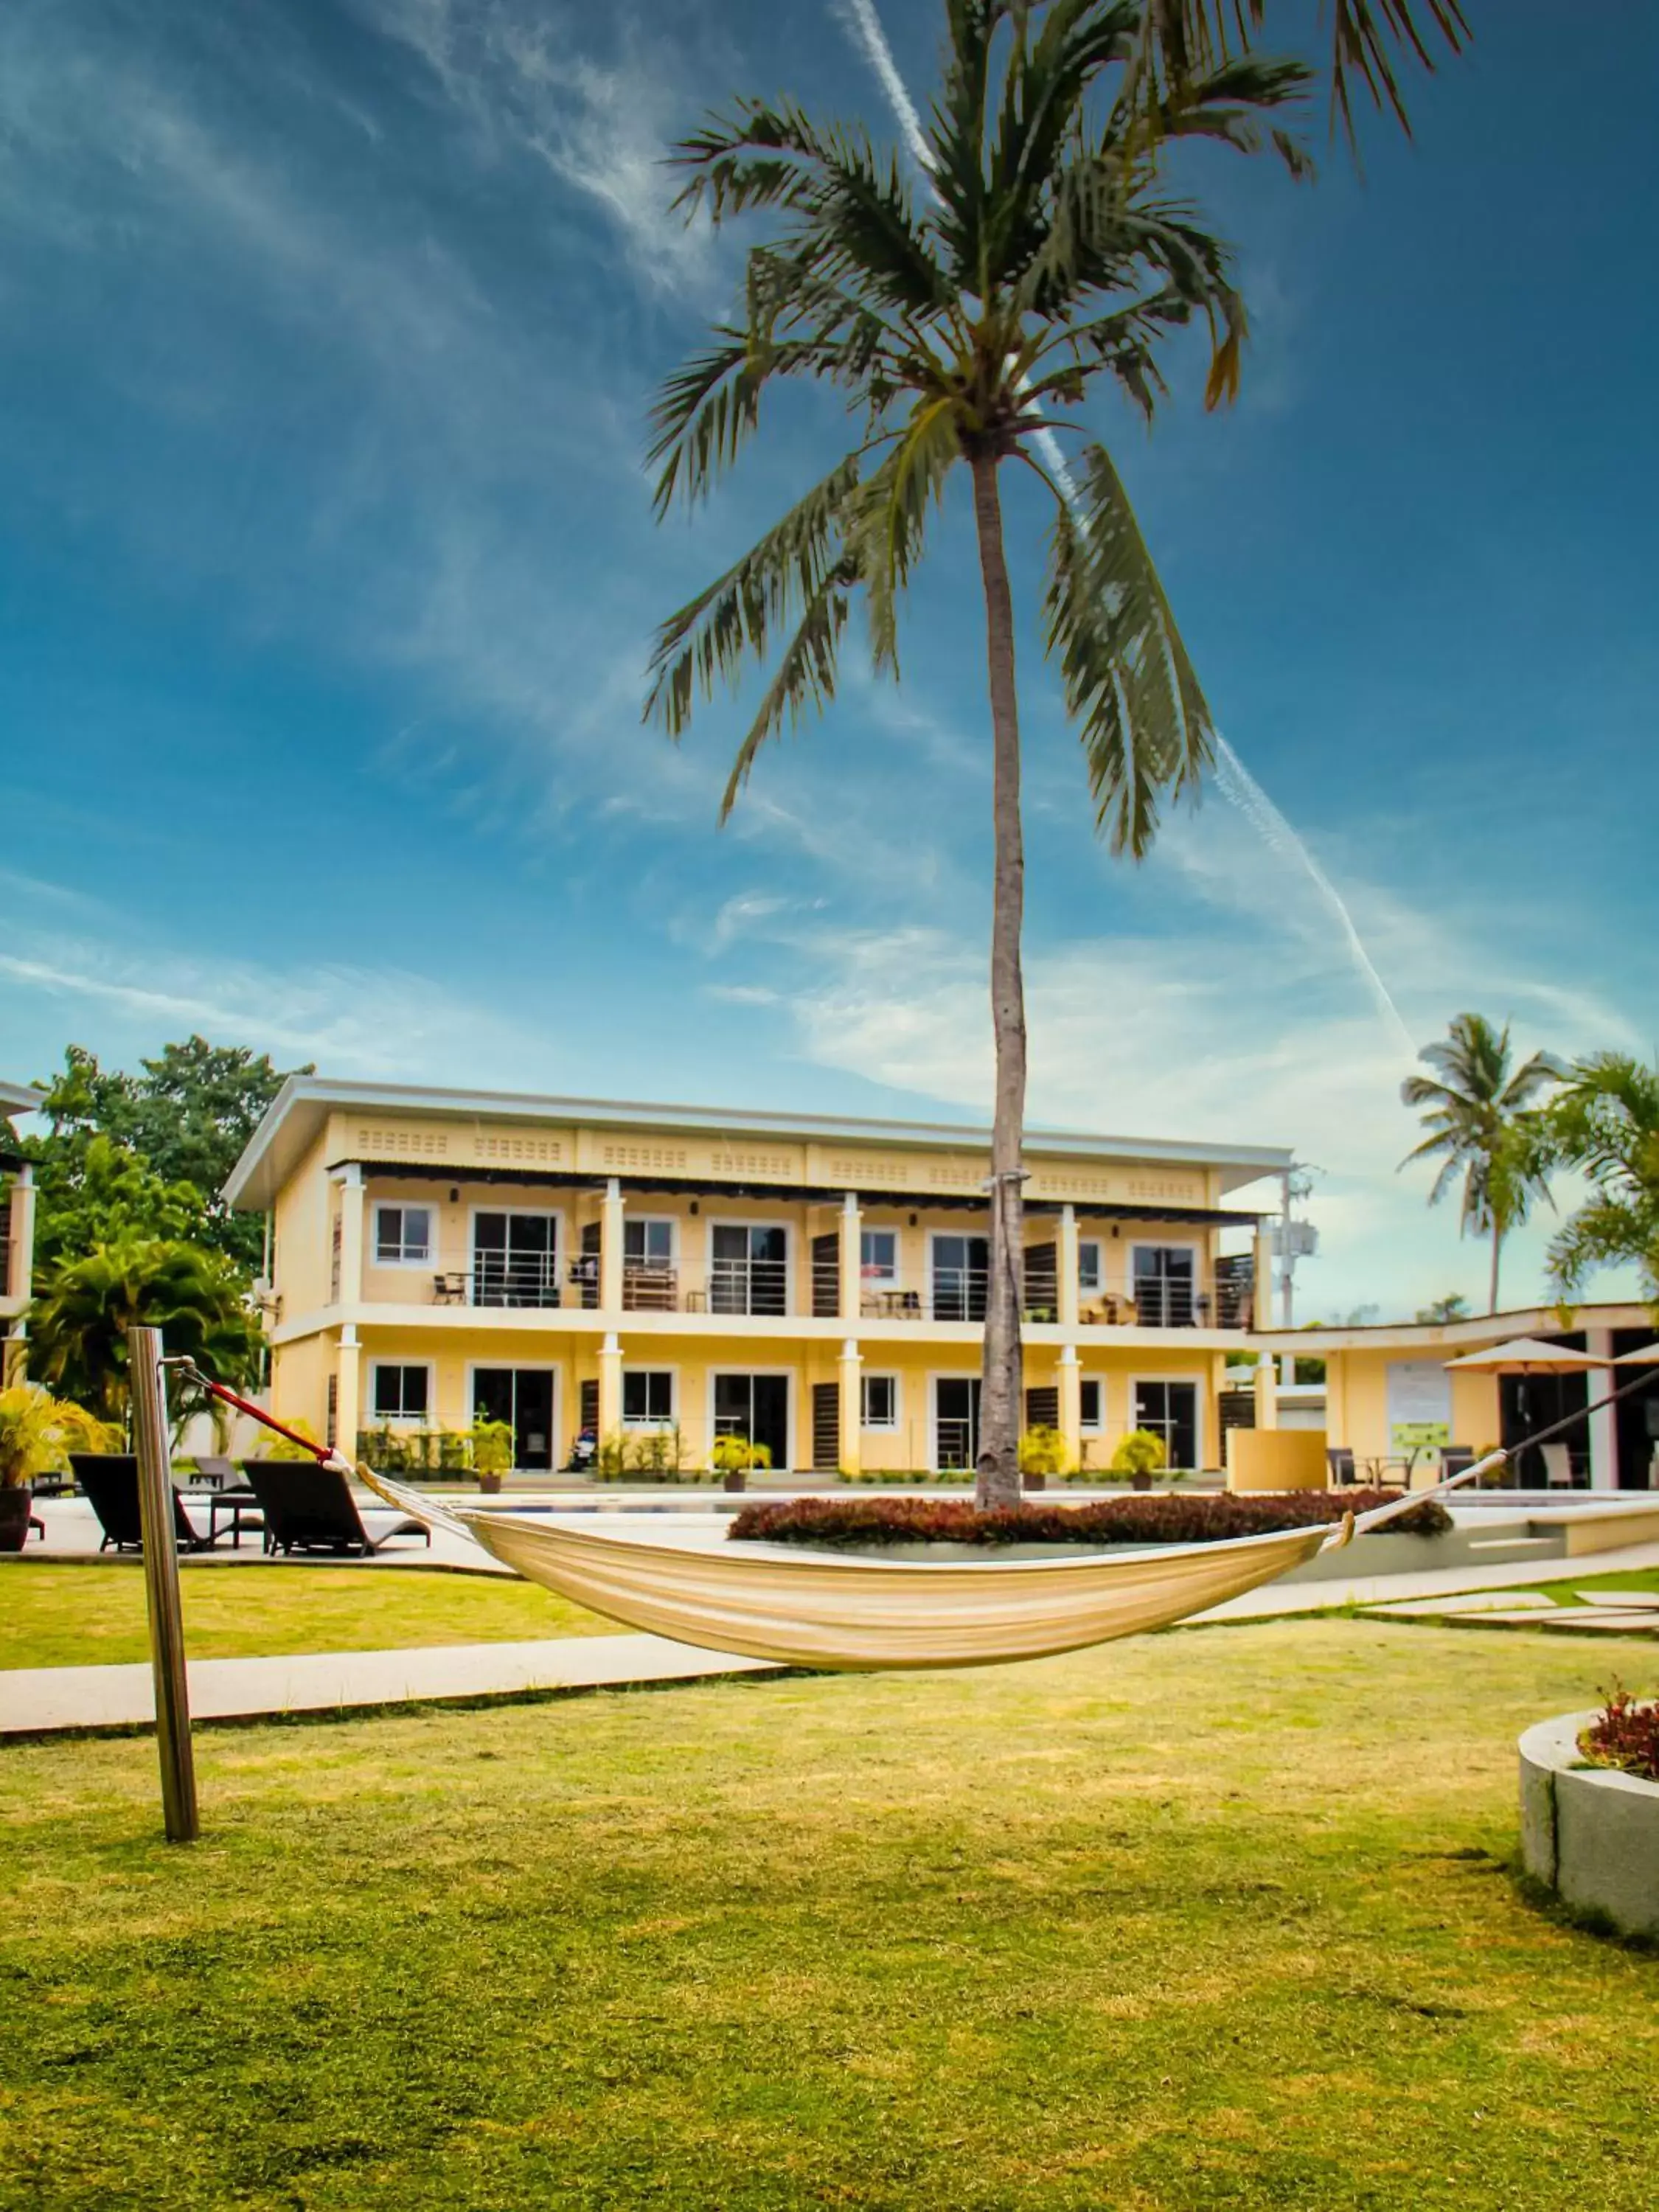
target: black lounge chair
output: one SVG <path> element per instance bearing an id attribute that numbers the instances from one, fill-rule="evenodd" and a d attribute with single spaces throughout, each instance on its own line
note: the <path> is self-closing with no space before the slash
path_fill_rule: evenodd
<path id="1" fill-rule="evenodd" d="M 1352 1449 L 1346 1447 L 1330 1447 L 1327 1451 L 1330 1482 L 1336 1487 L 1352 1486 L 1356 1482 L 1355 1455 Z"/>
<path id="2" fill-rule="evenodd" d="M 313 1462 L 250 1459 L 242 1464 L 264 1516 L 267 1552 L 322 1551 L 343 1555 L 372 1556 L 395 1534 L 418 1535 L 429 1547 L 431 1533 L 420 1522 L 391 1510 L 360 1510 L 344 1474 Z"/>
<path id="3" fill-rule="evenodd" d="M 138 1465 L 135 1455 L 71 1454 L 70 1462 L 77 1483 L 90 1502 L 104 1533 L 100 1550 L 142 1551 L 143 1545 L 138 1494 Z M 201 1532 L 190 1519 L 176 1488 L 173 1492 L 175 1536 L 180 1551 L 196 1552 L 211 1549 L 212 1537 Z"/>

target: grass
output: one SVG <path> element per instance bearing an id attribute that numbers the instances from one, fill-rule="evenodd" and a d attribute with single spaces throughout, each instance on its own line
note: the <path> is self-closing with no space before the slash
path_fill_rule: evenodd
<path id="1" fill-rule="evenodd" d="M 1151 1638 L 1057 1662 L 954 1675 L 785 1678 L 315 1725 L 206 1731 L 198 1742 L 206 1838 L 189 1850 L 158 1843 L 153 1746 L 140 1738 L 13 1746 L 0 1756 L 0 1972 L 7 2028 L 0 2112 L 0 2208 L 98 2211 L 525 2212 L 802 2212 L 823 2207 L 927 2212 L 1244 2212 L 1244 2208 L 1550 2212 L 1580 2196 L 1610 2212 L 1649 2212 L 1659 2034 L 1659 1960 L 1576 1931 L 1529 1908 L 1513 1882 L 1516 1735 L 1533 1719 L 1592 1704 L 1612 1670 L 1647 1678 L 1652 1650 L 1325 1619 Z"/>
<path id="2" fill-rule="evenodd" d="M 1540 1581 L 1536 1586 L 1550 1596 L 1558 1606 L 1571 1606 L 1581 1601 L 1577 1594 L 1582 1592 L 1592 1602 L 1627 1592 L 1659 1593 L 1659 1571 L 1651 1567 L 1616 1572 L 1577 1576 L 1567 1581 Z"/>
<path id="3" fill-rule="evenodd" d="M 192 1657 L 210 1658 L 411 1647 L 613 1632 L 616 1626 L 553 1594 L 514 1579 L 387 1567 L 280 1565 L 185 1566 L 179 1576 L 188 1650 Z M 21 1563 L 0 1571 L 0 1669 L 139 1662 L 149 1659 L 143 1565 L 134 1560 L 93 1565 Z"/>

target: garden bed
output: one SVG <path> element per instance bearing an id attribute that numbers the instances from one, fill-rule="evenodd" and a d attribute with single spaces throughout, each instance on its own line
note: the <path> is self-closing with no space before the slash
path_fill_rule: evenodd
<path id="1" fill-rule="evenodd" d="M 1577 1911 L 1600 1920 L 1620 1934 L 1659 1941 L 1659 1779 L 1649 1779 L 1656 1747 L 1654 1723 L 1628 1700 L 1619 1699 L 1607 1711 L 1570 1714 L 1528 1729 L 1518 1743 L 1522 1856 L 1527 1872 Z M 1595 1757 L 1639 1763 L 1645 1771 L 1632 1771 L 1629 1763 L 1595 1764 Z"/>
<path id="2" fill-rule="evenodd" d="M 1273 1534 L 1343 1518 L 1398 1498 L 1399 1492 L 1369 1492 L 1133 1496 L 1073 1506 L 1027 1504 L 981 1513 L 969 1501 L 900 1498 L 868 1499 L 808 1498 L 748 1506 L 735 1516 L 727 1532 L 731 1539 L 861 1551 L 933 1544 L 1000 1550 L 1012 1547 L 1109 1548 L 1115 1546 L 1191 1544 Z M 1439 1536 L 1452 1530 L 1451 1518 L 1437 1501 L 1427 1499 L 1391 1524 L 1391 1534 Z"/>

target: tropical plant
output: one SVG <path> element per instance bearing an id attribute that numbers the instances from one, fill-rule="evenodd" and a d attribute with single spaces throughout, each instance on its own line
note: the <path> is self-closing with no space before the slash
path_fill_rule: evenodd
<path id="1" fill-rule="evenodd" d="M 1168 1466 L 1168 1450 L 1164 1439 L 1155 1432 L 1139 1428 L 1127 1432 L 1119 1442 L 1112 1454 L 1107 1471 L 1111 1475 L 1122 1479 L 1139 1477 L 1162 1471 Z"/>
<path id="2" fill-rule="evenodd" d="M 1452 1293 L 1437 1297 L 1416 1311 L 1415 1319 L 1419 1324 L 1445 1324 L 1471 1317 L 1467 1299 L 1460 1293 Z"/>
<path id="3" fill-rule="evenodd" d="M 257 1322 L 244 1304 L 241 1280 L 232 1264 L 216 1253 L 178 1242 L 131 1240 L 58 1264 L 29 1310 L 30 1364 L 43 1382 L 104 1419 L 125 1425 L 129 1405 L 127 1331 L 136 1324 L 160 1328 L 167 1353 L 186 1355 L 206 1377 L 235 1387 L 247 1387 L 256 1376 L 262 1343 Z M 171 1394 L 174 1418 L 181 1420 L 211 1402 L 199 1389 L 179 1384 Z"/>
<path id="4" fill-rule="evenodd" d="M 1456 54 L 1465 50 L 1472 34 L 1459 0 L 1334 0 L 1329 12 L 1331 44 L 1328 77 L 1333 110 L 1351 144 L 1356 143 L 1353 93 L 1362 87 L 1377 109 L 1387 107 L 1409 136 L 1410 129 L 1398 68 L 1402 60 L 1433 72 L 1437 43 Z M 1143 19 L 1136 63 L 1137 87 L 1148 107 L 1177 100 L 1186 82 L 1249 47 L 1267 24 L 1268 0 L 1152 0 Z"/>
<path id="5" fill-rule="evenodd" d="M 73 1149 L 52 1152 L 36 1162 L 40 1209 L 35 1249 L 36 1273 L 47 1273 L 58 1261 L 82 1257 L 100 1247 L 135 1238 L 202 1243 L 208 1217 L 203 1194 L 189 1182 L 167 1182 L 140 1155 L 108 1136 L 97 1133 Z"/>
<path id="6" fill-rule="evenodd" d="M 1547 1194 L 1547 1179 L 1526 1115 L 1545 1091 L 1563 1078 L 1563 1065 L 1548 1052 L 1534 1053 L 1517 1068 L 1512 1065 L 1510 1024 L 1499 1030 L 1483 1016 L 1465 1012 L 1452 1019 L 1446 1039 L 1423 1048 L 1419 1056 L 1434 1073 L 1407 1077 L 1400 1086 L 1402 1103 L 1423 1109 L 1419 1121 L 1428 1133 L 1400 1165 L 1427 1158 L 1441 1162 L 1428 1200 L 1437 1205 L 1462 1175 L 1460 1232 L 1489 1235 L 1492 1240 L 1488 1311 L 1498 1310 L 1502 1245 L 1510 1231 L 1525 1223 L 1535 1201 Z"/>
<path id="7" fill-rule="evenodd" d="M 295 1432 L 292 1437 L 268 1431 L 269 1443 L 262 1442 L 260 1454 L 263 1458 L 282 1462 L 313 1462 L 317 1455 L 295 1438 L 304 1438 L 320 1448 L 321 1442 L 310 1425 L 303 1417 L 280 1416 L 285 1427 Z"/>
<path id="8" fill-rule="evenodd" d="M 1551 1245 L 1547 1262 L 1553 1286 L 1564 1299 L 1576 1294 L 1590 1272 L 1626 1263 L 1637 1268 L 1645 1296 L 1659 1307 L 1659 1069 L 1626 1055 L 1606 1053 L 1573 1066 L 1561 1088 L 1536 1120 L 1534 1132 L 1542 1164 L 1577 1170 L 1590 1183 L 1593 1195 L 1567 1219 Z"/>
<path id="9" fill-rule="evenodd" d="M 1026 1430 L 1019 1442 L 1019 1462 L 1022 1475 L 1060 1475 L 1066 1471 L 1067 1455 L 1064 1437 L 1057 1428 L 1039 1424 Z"/>
<path id="10" fill-rule="evenodd" d="M 769 1468 L 772 1463 L 769 1448 L 740 1435 L 723 1435 L 715 1439 L 711 1454 L 711 1464 L 716 1472 L 725 1474 Z"/>
<path id="11" fill-rule="evenodd" d="M 513 1471 L 516 1455 L 516 1431 L 511 1422 L 479 1417 L 474 1420 L 471 1432 L 471 1462 L 473 1471 L 481 1477 L 501 1477 Z"/>
<path id="12" fill-rule="evenodd" d="M 70 1451 L 106 1452 L 118 1447 L 121 1434 L 75 1402 L 57 1398 L 38 1383 L 22 1382 L 0 1390 L 0 1489 L 21 1487 L 42 1474 L 64 1471 Z"/>
<path id="13" fill-rule="evenodd" d="M 1310 73 L 1298 64 L 1237 58 L 1184 80 L 1179 102 L 1138 112 L 1130 83 L 1147 17 L 1143 0 L 1058 0 L 1037 11 L 1000 0 L 947 0 L 945 82 L 926 135 L 927 179 L 921 196 L 860 128 L 817 125 L 791 101 L 744 100 L 676 149 L 687 181 L 677 204 L 719 224 L 765 210 L 775 232 L 748 254 L 744 314 L 668 380 L 653 413 L 658 512 L 704 497 L 758 428 L 763 393 L 782 380 L 804 380 L 838 394 L 858 424 L 851 449 L 741 558 L 660 628 L 646 712 L 678 738 L 700 696 L 777 655 L 725 788 L 726 820 L 765 742 L 834 697 L 842 635 L 854 598 L 862 597 L 876 671 L 897 674 L 897 610 L 953 470 L 969 476 L 987 627 L 994 841 L 990 988 L 997 1060 L 978 1480 L 981 1504 L 1018 1499 L 1025 1025 L 1021 957 L 1024 870 L 1013 609 L 1002 520 L 1002 465 L 1018 461 L 1053 501 L 1044 622 L 1067 706 L 1079 724 L 1097 820 L 1119 853 L 1146 854 L 1164 799 L 1195 793 L 1213 743 L 1211 714 L 1108 447 L 1090 439 L 1067 466 L 1054 441 L 1054 419 L 1104 386 L 1149 419 L 1166 390 L 1159 361 L 1170 335 L 1198 319 L 1212 338 L 1206 404 L 1235 395 L 1246 324 L 1227 249 L 1165 185 L 1165 156 L 1189 138 L 1253 153 L 1270 143 L 1296 174 L 1307 166 L 1297 141 L 1261 118 L 1300 97 Z"/>

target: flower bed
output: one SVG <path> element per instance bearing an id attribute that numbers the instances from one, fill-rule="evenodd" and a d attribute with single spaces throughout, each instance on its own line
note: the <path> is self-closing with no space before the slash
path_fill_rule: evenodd
<path id="1" fill-rule="evenodd" d="M 1607 1705 L 1584 1732 L 1580 1742 L 1586 1755 L 1599 1764 L 1616 1768 L 1649 1781 L 1659 1784 L 1659 1703 L 1641 1703 L 1617 1687 L 1608 1694 Z"/>
<path id="2" fill-rule="evenodd" d="M 1072 1507 L 1026 1505 L 981 1513 L 966 1501 L 903 1498 L 853 1500 L 810 1498 L 750 1505 L 735 1516 L 727 1531 L 732 1539 L 855 1548 L 933 1541 L 991 1547 L 1035 1544 L 1188 1544 L 1269 1534 L 1327 1522 L 1394 1499 L 1399 1492 L 1369 1490 L 1352 1492 L 1137 1496 Z M 1425 1500 L 1389 1525 L 1392 1532 L 1431 1536 L 1450 1529 L 1450 1517 L 1437 1501 Z"/>

